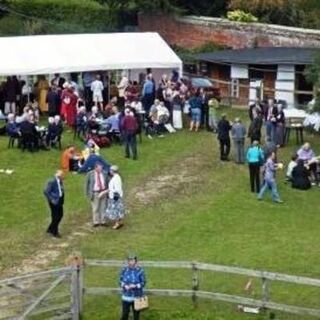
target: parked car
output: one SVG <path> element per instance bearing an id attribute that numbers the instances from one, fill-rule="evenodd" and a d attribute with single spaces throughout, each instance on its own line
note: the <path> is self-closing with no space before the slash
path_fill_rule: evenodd
<path id="1" fill-rule="evenodd" d="M 217 99 L 220 103 L 221 98 L 220 89 L 215 86 L 213 82 L 209 79 L 205 77 L 198 75 L 183 74 L 182 80 L 187 86 L 190 90 L 203 88 L 204 89 L 208 92 L 212 92 L 213 97 Z"/>

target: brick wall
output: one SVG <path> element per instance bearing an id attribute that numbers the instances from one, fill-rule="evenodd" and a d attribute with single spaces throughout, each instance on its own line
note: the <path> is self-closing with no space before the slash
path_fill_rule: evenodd
<path id="1" fill-rule="evenodd" d="M 261 47 L 273 46 L 294 47 L 313 47 L 320 48 L 320 31 L 316 30 L 295 28 L 282 26 L 257 23 L 245 23 L 231 22 L 225 19 L 204 17 L 187 16 L 174 18 L 169 16 L 159 15 L 150 15 L 139 14 L 139 31 L 154 31 L 159 32 L 168 43 L 177 45 L 187 48 L 197 47 L 208 42 L 212 42 L 224 46 L 236 49 L 256 46 Z"/>

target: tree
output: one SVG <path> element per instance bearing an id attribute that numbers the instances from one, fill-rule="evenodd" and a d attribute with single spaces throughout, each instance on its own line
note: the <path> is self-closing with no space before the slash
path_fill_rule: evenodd
<path id="1" fill-rule="evenodd" d="M 86 32 L 94 32 L 109 31 L 115 28 L 115 19 L 109 7 L 101 4 L 94 0 L 70 0 L 66 1 L 62 0 L 6 0 L 6 2 L 0 6 L 2 12 L 6 12 L 6 18 L 9 20 L 15 17 L 14 20 L 21 21 L 23 26 L 22 30 L 14 30 L 19 34 L 65 33 Z"/>
<path id="2" fill-rule="evenodd" d="M 314 28 L 319 29 L 320 27 L 320 2 L 317 0 L 296 0 L 298 3 L 298 7 L 301 13 L 300 18 L 301 18 L 300 22 L 300 26 L 304 27 L 305 28 Z"/>
<path id="3" fill-rule="evenodd" d="M 300 27 L 319 28 L 320 26 L 320 1 L 316 0 L 240 0 L 230 0 L 229 8 L 233 10 L 238 9 L 251 13 L 258 17 L 260 21 L 271 23 Z"/>
<path id="4" fill-rule="evenodd" d="M 173 2 L 175 3 L 174 4 L 186 12 L 186 14 L 198 15 L 211 16 L 219 16 L 225 13 L 227 8 L 228 2 L 229 1 L 223 0 L 200 0 L 202 1 L 196 0 L 177 0 Z"/>

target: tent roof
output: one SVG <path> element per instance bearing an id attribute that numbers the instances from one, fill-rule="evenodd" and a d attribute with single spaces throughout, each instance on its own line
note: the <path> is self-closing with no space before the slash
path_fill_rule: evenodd
<path id="1" fill-rule="evenodd" d="M 131 69 L 156 68 L 182 68 L 182 61 L 161 37 L 158 33 L 110 33 L 106 34 L 86 34 L 52 35 L 10 37 L 0 37 L 1 58 L 0 61 L 0 75 L 29 75 L 102 70 Z"/>
<path id="2" fill-rule="evenodd" d="M 219 63 L 253 64 L 263 64 L 261 65 L 280 64 L 307 65 L 313 63 L 315 54 L 320 52 L 319 49 L 310 48 L 268 47 L 262 48 L 255 48 L 232 50 L 224 50 L 208 53 L 198 54 L 196 57 L 200 60 L 208 62 Z"/>

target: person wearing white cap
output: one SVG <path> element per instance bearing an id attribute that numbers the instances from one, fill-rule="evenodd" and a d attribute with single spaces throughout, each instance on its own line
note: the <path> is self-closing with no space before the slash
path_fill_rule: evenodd
<path id="1" fill-rule="evenodd" d="M 106 212 L 106 218 L 113 223 L 113 229 L 115 230 L 119 228 L 123 225 L 123 220 L 125 213 L 125 209 L 123 201 L 123 195 L 122 180 L 118 172 L 119 170 L 118 166 L 114 165 L 110 167 L 109 172 L 111 176 L 108 186 L 108 202 Z"/>

